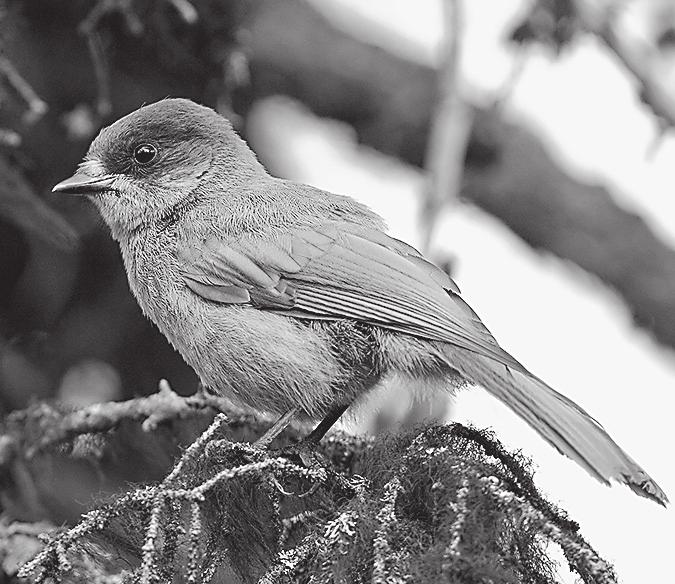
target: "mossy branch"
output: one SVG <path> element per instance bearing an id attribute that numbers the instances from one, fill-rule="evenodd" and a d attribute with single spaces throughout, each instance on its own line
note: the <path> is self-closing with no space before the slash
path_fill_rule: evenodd
<path id="1" fill-rule="evenodd" d="M 399 435 L 366 439 L 337 434 L 327 437 L 316 451 L 301 446 L 295 433 L 283 435 L 291 445 L 279 450 L 260 450 L 231 438 L 233 416 L 219 413 L 196 441 L 186 448 L 162 481 L 138 486 L 85 513 L 72 528 L 54 531 L 37 555 L 23 566 L 20 574 L 37 582 L 55 581 L 83 582 L 95 580 L 148 584 L 180 578 L 186 582 L 432 582 L 445 581 L 556 582 L 554 565 L 545 552 L 547 541 L 560 545 L 572 569 L 587 583 L 608 584 L 615 581 L 614 571 L 579 534 L 578 525 L 542 497 L 533 484 L 527 461 L 506 451 L 490 434 L 457 424 L 418 428 Z M 126 431 L 123 425 L 105 435 Z"/>

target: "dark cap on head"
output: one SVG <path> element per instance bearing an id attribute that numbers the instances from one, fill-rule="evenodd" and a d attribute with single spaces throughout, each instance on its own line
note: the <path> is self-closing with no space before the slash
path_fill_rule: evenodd
<path id="1" fill-rule="evenodd" d="M 109 172 L 127 172 L 134 167 L 134 149 L 148 143 L 158 150 L 159 157 L 153 164 L 139 164 L 139 168 L 155 168 L 162 172 L 162 167 L 176 163 L 176 156 L 170 156 L 179 147 L 183 154 L 189 154 L 190 150 L 216 147 L 232 139 L 237 139 L 230 122 L 211 109 L 186 99 L 167 99 L 144 106 L 103 129 L 91 145 L 85 159 L 98 159 Z"/>
<path id="2" fill-rule="evenodd" d="M 114 177 L 125 176 L 149 182 L 194 166 L 202 164 L 205 160 L 217 159 L 225 168 L 232 166 L 238 168 L 261 168 L 254 155 L 233 129 L 231 123 L 212 109 L 182 98 L 170 98 L 140 108 L 102 129 L 91 145 L 85 157 L 85 161 L 76 175 L 56 185 L 53 191 L 74 194 L 93 194 L 112 188 Z"/>
<path id="3" fill-rule="evenodd" d="M 186 99 L 167 99 L 144 106 L 103 129 L 93 141 L 76 174 L 56 185 L 53 190 L 62 193 L 87 195 L 92 199 L 117 238 L 143 225 L 163 220 L 188 199 L 196 201 L 223 196 L 252 177 L 264 175 L 265 171 L 245 142 L 234 131 L 230 122 L 211 109 Z"/>

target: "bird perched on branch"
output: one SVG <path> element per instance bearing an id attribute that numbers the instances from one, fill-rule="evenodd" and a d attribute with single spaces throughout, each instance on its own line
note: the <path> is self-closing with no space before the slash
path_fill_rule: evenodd
<path id="1" fill-rule="evenodd" d="M 322 421 L 307 439 L 318 440 L 349 406 L 388 376 L 399 375 L 428 389 L 433 386 L 451 388 L 470 382 L 479 384 L 526 420 L 543 438 L 605 484 L 613 479 L 626 484 L 637 493 L 665 505 L 666 495 L 649 475 L 611 439 L 598 422 L 572 401 L 553 390 L 502 349 L 465 300 L 454 282 L 410 245 L 386 235 L 381 217 L 351 198 L 270 176 L 228 121 L 210 109 L 183 99 L 166 99 L 133 112 L 99 132 L 75 175 L 53 187 L 58 192 L 86 195 L 94 202 L 121 248 L 130 286 L 142 309 L 196 371 L 205 385 L 257 410 L 283 415 L 273 433 L 296 416 Z"/>

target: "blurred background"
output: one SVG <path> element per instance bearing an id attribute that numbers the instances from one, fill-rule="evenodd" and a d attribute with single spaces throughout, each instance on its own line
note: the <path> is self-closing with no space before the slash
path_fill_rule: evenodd
<path id="1" fill-rule="evenodd" d="M 151 0 L 17 0 L 4 3 L 0 17 L 0 410 L 2 416 L 45 398 L 77 406 L 153 393 L 160 378 L 168 378 L 177 392 L 190 395 L 198 385 L 193 373 L 140 312 L 128 289 L 118 250 L 90 203 L 50 194 L 51 186 L 70 175 L 99 128 L 147 102 L 170 96 L 190 97 L 227 115 L 273 173 L 358 198 L 386 217 L 392 234 L 421 248 L 450 271 L 467 299 L 506 349 L 533 371 L 596 416 L 614 438 L 675 498 L 675 469 L 672 462 L 675 365 L 675 138 L 675 0 L 369 0 Z M 583 535 L 616 567 L 622 582 L 666 581 L 670 575 L 675 515 L 621 488 L 606 489 L 553 451 L 506 408 L 479 390 L 462 392 L 451 404 L 445 396 L 396 410 L 381 404 L 378 417 L 359 426 L 382 427 L 395 420 L 455 419 L 493 428 L 508 447 L 521 450 L 535 461 L 537 485 L 581 523 Z"/>

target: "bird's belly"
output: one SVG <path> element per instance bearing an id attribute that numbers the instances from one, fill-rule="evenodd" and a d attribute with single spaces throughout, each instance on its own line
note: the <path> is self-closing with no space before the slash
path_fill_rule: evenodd
<path id="1" fill-rule="evenodd" d="M 310 418 L 322 417 L 338 400 L 342 401 L 345 396 L 336 395 L 336 381 L 344 375 L 341 365 L 331 349 L 325 335 L 286 317 L 245 306 L 224 305 L 203 300 L 184 288 L 171 298 L 171 306 L 156 310 L 146 310 L 146 313 L 199 376 L 205 385 L 235 401 L 259 410 L 276 414 L 284 413 L 294 407 L 300 407 Z"/>

